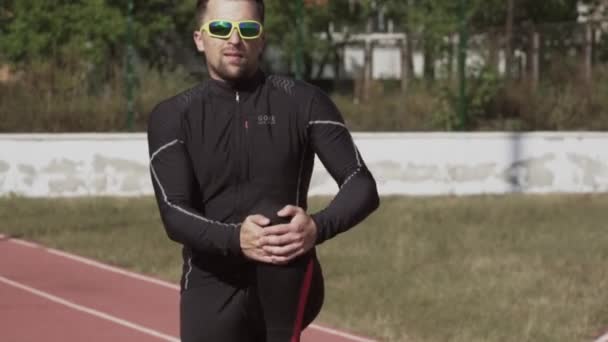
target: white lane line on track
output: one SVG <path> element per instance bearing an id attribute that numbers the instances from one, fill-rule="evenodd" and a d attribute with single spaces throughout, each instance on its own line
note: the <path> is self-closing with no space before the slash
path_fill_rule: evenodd
<path id="1" fill-rule="evenodd" d="M 109 271 L 151 283 L 152 283 L 175 290 L 179 290 L 179 286 L 162 280 L 131 272 L 112 266 L 104 264 L 94 260 L 78 256 L 60 251 L 52 249 L 46 249 L 46 251 L 52 254 L 56 255 L 86 264 L 91 266 Z"/>
<path id="2" fill-rule="evenodd" d="M 345 338 L 355 342 L 378 342 L 375 340 L 358 336 L 354 335 L 344 332 L 329 328 L 321 326 L 314 324 L 310 324 L 309 327 L 326 333 L 331 334 Z"/>
<path id="3" fill-rule="evenodd" d="M 608 333 L 607 331 L 604 335 L 600 336 L 595 340 L 593 341 L 596 342 L 608 342 Z"/>
<path id="4" fill-rule="evenodd" d="M 171 336 L 162 333 L 114 316 L 110 315 L 106 313 L 83 306 L 53 295 L 6 278 L 0 275 L 0 281 L 6 284 L 20 289 L 51 301 L 55 303 L 63 305 L 75 310 L 86 313 L 91 315 L 143 333 L 160 339 L 164 341 L 175 342 L 180 342 L 178 338 Z"/>
<path id="5" fill-rule="evenodd" d="M 12 241 L 18 244 L 28 247 L 33 248 L 35 248 L 40 247 L 37 244 L 30 242 L 22 240 L 16 239 L 10 239 L 10 241 Z"/>
<path id="6" fill-rule="evenodd" d="M 147 282 L 155 284 L 175 290 L 179 291 L 180 287 L 172 283 L 126 270 L 105 264 L 95 260 L 73 254 L 42 246 L 18 239 L 10 238 L 10 241 L 30 247 L 40 248 L 52 254 L 57 255 L 72 260 L 86 264 L 90 266 L 102 269 L 130 277 Z M 324 332 L 325 333 L 334 335 L 352 340 L 354 342 L 377 342 L 375 340 L 354 335 L 341 331 L 311 323 L 308 328 Z"/>

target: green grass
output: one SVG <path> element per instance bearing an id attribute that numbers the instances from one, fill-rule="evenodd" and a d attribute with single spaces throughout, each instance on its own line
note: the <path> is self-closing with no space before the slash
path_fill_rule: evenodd
<path id="1" fill-rule="evenodd" d="M 498 196 L 426 198 L 385 197 L 379 210 L 360 226 L 320 246 L 319 253 L 326 279 L 327 298 L 320 321 L 333 326 L 373 336 L 386 341 L 588 341 L 608 325 L 608 210 L 608 195 L 582 196 Z M 169 241 L 164 234 L 155 204 L 150 198 L 132 199 L 105 198 L 48 200 L 42 199 L 4 198 L 0 200 L 0 232 L 24 238 L 176 282 L 180 271 L 179 246 Z M 328 199 L 313 199 L 311 208 L 320 208 Z"/>

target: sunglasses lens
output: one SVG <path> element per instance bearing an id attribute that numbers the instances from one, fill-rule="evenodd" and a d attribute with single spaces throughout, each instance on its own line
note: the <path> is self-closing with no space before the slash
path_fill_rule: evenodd
<path id="1" fill-rule="evenodd" d="M 256 37 L 260 34 L 261 30 L 261 25 L 257 23 L 253 22 L 243 22 L 239 24 L 239 28 L 241 33 L 243 37 L 250 38 Z"/>
<path id="2" fill-rule="evenodd" d="M 227 36 L 231 33 L 232 29 L 232 25 L 230 22 L 224 21 L 214 21 L 210 23 L 209 24 L 209 32 L 214 35 L 221 36 Z"/>

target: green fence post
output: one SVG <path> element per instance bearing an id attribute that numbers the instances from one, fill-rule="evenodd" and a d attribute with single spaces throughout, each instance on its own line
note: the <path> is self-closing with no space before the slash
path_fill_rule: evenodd
<path id="1" fill-rule="evenodd" d="M 127 128 L 130 132 L 134 130 L 134 82 L 133 54 L 134 50 L 133 43 L 133 6 L 134 8 L 133 0 L 129 0 L 128 4 L 127 27 L 127 38 L 126 61 L 126 89 L 127 111 Z"/>
<path id="2" fill-rule="evenodd" d="M 458 125 L 460 130 L 466 130 L 468 119 L 468 112 L 466 86 L 466 67 L 468 35 L 467 28 L 467 0 L 460 0 L 460 32 L 459 37 L 458 60 L 459 93 L 459 100 L 458 113 L 459 121 Z"/>
<path id="3" fill-rule="evenodd" d="M 302 52 L 304 24 L 304 0 L 297 0 L 296 9 L 296 13 L 297 31 L 295 56 L 296 58 L 296 68 L 295 73 L 296 79 L 303 80 L 303 59 Z"/>

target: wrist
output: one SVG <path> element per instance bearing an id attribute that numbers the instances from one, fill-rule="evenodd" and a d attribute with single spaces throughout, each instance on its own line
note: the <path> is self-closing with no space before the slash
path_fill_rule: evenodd
<path id="1" fill-rule="evenodd" d="M 321 237 L 321 230 L 322 228 L 317 217 L 316 218 L 316 214 L 314 214 L 310 216 L 311 218 L 312 224 L 314 227 L 314 231 L 315 245 L 317 245 L 321 243 L 322 242 Z"/>
<path id="2" fill-rule="evenodd" d="M 235 227 L 233 232 L 231 244 L 230 249 L 233 255 L 238 256 L 243 256 L 242 243 L 241 225 Z"/>

